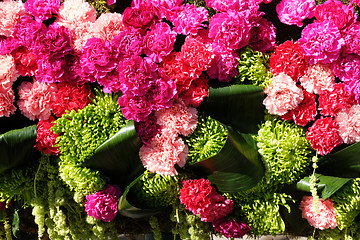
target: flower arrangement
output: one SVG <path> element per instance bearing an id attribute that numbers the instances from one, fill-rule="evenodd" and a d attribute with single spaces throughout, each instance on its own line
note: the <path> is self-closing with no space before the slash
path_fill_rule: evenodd
<path id="1" fill-rule="evenodd" d="M 155 239 L 162 239 L 162 232 L 170 232 L 182 239 L 205 240 L 216 234 L 229 238 L 240 238 L 245 235 L 286 234 L 310 236 L 320 239 L 359 239 L 360 189 L 359 183 L 360 123 L 360 67 L 358 1 L 272 0 L 204 0 L 149 0 L 141 1 L 63 0 L 5 0 L 0 3 L 0 197 L 0 236 L 7 239 L 33 237 L 40 239 L 117 239 L 119 234 L 153 233 Z"/>

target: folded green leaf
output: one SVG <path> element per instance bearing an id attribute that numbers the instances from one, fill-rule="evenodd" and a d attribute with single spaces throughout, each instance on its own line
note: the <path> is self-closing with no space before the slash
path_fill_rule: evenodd
<path id="1" fill-rule="evenodd" d="M 315 174 L 318 180 L 319 180 L 317 184 L 317 188 L 320 193 L 321 190 L 321 196 L 324 200 L 330 197 L 343 186 L 350 180 L 352 179 L 348 178 L 342 178 L 330 176 L 327 176 L 319 174 Z M 297 184 L 297 189 L 300 190 L 310 192 L 310 178 L 309 176 L 300 180 Z"/>
<path id="2" fill-rule="evenodd" d="M 97 148 L 92 156 L 84 162 L 83 166 L 98 170 L 108 176 L 112 182 L 119 185 L 120 187 L 125 188 L 131 181 L 139 176 L 144 170 L 144 168 L 138 155 L 141 144 L 140 140 L 136 133 L 134 122 L 130 121 L 113 136 Z"/>
<path id="3" fill-rule="evenodd" d="M 17 167 L 29 162 L 35 157 L 38 152 L 34 147 L 36 142 L 37 132 L 37 126 L 35 125 L 34 125 L 20 129 L 12 130 L 1 135 L 0 136 L 0 173 L 1 173 L 9 169 Z"/>
<path id="4" fill-rule="evenodd" d="M 318 172 L 327 175 L 339 177 L 350 178 L 356 178 L 360 177 L 360 142 L 351 145 L 339 151 L 332 154 L 329 154 L 319 159 L 319 164 L 318 162 L 319 167 Z"/>
<path id="5" fill-rule="evenodd" d="M 212 88 L 209 89 L 209 96 L 204 105 L 206 113 L 222 123 L 230 126 L 239 131 L 246 133 L 251 133 L 256 134 L 258 130 L 258 125 L 264 120 L 264 111 L 265 109 L 263 103 L 264 95 L 262 87 L 251 85 L 231 85 L 231 86 Z"/>
<path id="6" fill-rule="evenodd" d="M 229 126 L 228 129 L 228 136 L 226 142 L 221 150 L 216 155 L 192 165 L 192 167 L 203 171 L 210 181 L 217 186 L 218 190 L 222 192 L 235 192 L 249 189 L 255 186 L 264 175 L 264 167 L 255 142 L 251 135 L 237 132 Z"/>

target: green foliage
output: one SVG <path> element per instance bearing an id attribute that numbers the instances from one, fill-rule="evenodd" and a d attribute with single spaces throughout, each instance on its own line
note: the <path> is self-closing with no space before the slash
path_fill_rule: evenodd
<path id="1" fill-rule="evenodd" d="M 111 9 L 109 5 L 108 5 L 106 0 L 88 0 L 87 2 L 96 9 L 98 17 L 102 14 L 109 13 L 111 12 Z"/>
<path id="2" fill-rule="evenodd" d="M 270 79 L 272 75 L 269 68 L 269 60 L 270 54 L 265 54 L 253 50 L 249 47 L 244 47 L 239 56 L 238 74 L 236 78 L 235 84 L 251 84 L 263 87 L 265 87 L 270 84 Z"/>
<path id="3" fill-rule="evenodd" d="M 331 229 L 327 229 L 320 231 L 319 232 L 318 240 L 340 240 L 338 239 L 345 240 L 356 240 L 360 239 L 360 223 L 356 221 L 355 221 L 351 223 L 351 225 L 341 231 L 339 228 Z"/>
<path id="4" fill-rule="evenodd" d="M 146 170 L 141 178 L 136 183 L 131 189 L 132 193 L 136 195 L 136 200 L 142 207 L 149 208 L 159 208 L 179 204 L 179 200 L 180 190 L 182 186 L 182 181 L 190 178 L 190 175 L 181 173 L 176 176 L 169 176 L 152 173 Z"/>
<path id="5" fill-rule="evenodd" d="M 228 131 L 222 124 L 209 116 L 203 114 L 199 114 L 197 127 L 193 133 L 185 138 L 184 140 L 189 149 L 187 164 L 191 165 L 206 159 L 215 155 L 219 152 L 224 145 L 227 139 Z"/>
<path id="6" fill-rule="evenodd" d="M 192 4 L 196 6 L 197 7 L 204 7 L 207 11 L 208 9 L 209 18 L 209 20 L 212 16 L 216 14 L 216 11 L 214 9 L 207 7 L 206 2 L 205 0 L 185 0 L 184 3 L 185 4 Z"/>

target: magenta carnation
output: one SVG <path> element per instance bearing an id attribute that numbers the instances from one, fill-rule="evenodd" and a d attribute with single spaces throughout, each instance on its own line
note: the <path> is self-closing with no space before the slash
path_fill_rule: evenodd
<path id="1" fill-rule="evenodd" d="M 346 144 L 351 144 L 360 141 L 360 105 L 353 105 L 352 107 L 345 109 L 338 113 L 335 119 L 339 126 L 339 133 L 341 137 Z"/>
<path id="2" fill-rule="evenodd" d="M 144 30 L 151 25 L 157 22 L 159 22 L 159 9 L 155 7 L 152 1 L 133 0 L 132 3 L 131 7 L 126 8 L 124 12 L 123 13 L 123 21 L 124 25 L 128 27 L 141 28 Z"/>
<path id="3" fill-rule="evenodd" d="M 144 48 L 144 40 L 142 36 L 141 35 L 140 31 L 134 28 L 129 28 L 131 29 L 126 29 L 122 31 L 112 39 L 111 44 L 114 53 L 117 59 L 128 58 L 132 56 L 136 56 L 141 55 L 142 52 Z"/>
<path id="4" fill-rule="evenodd" d="M 331 21 L 335 24 L 337 28 L 341 30 L 350 25 L 356 21 L 356 15 L 353 8 L 352 4 L 344 5 L 341 1 L 335 0 L 328 0 L 321 4 L 316 7 L 315 12 L 315 16 L 318 21 Z"/>
<path id="5" fill-rule="evenodd" d="M 251 230 L 251 227 L 246 224 L 242 222 L 238 222 L 233 219 L 231 220 L 220 219 L 213 222 L 212 224 L 214 228 L 214 230 L 220 233 L 227 238 L 240 238 L 247 234 L 247 232 Z"/>
<path id="6" fill-rule="evenodd" d="M 263 18 L 259 21 L 258 26 L 256 26 L 252 27 L 250 33 L 251 36 L 249 41 L 249 45 L 252 49 L 256 51 L 263 52 L 272 51 L 275 46 L 276 30 L 275 26 L 269 21 L 264 18 Z"/>
<path id="7" fill-rule="evenodd" d="M 150 114 L 151 114 L 153 110 L 151 104 L 146 96 L 138 96 L 130 97 L 126 95 L 123 95 L 119 98 L 118 103 L 120 106 L 121 110 L 124 115 L 126 119 L 133 120 L 137 122 L 141 121 L 145 121 Z"/>
<path id="8" fill-rule="evenodd" d="M 20 0 L 16 1 L 10 0 L 5 0 L 1 2 L 0 3 L 0 36 L 2 35 L 3 36 L 10 37 L 12 34 L 14 26 L 20 22 L 20 17 L 26 15 L 26 14 L 23 2 Z"/>
<path id="9" fill-rule="evenodd" d="M 149 141 L 151 139 L 157 135 L 161 131 L 161 127 L 156 123 L 157 121 L 156 117 L 153 114 L 149 116 L 145 121 L 135 122 L 135 125 L 137 134 L 144 144 L 147 144 Z"/>
<path id="10" fill-rule="evenodd" d="M 103 190 L 86 196 L 85 210 L 89 216 L 91 216 L 99 220 L 106 222 L 111 222 L 115 218 L 118 211 L 117 205 L 120 197 L 121 192 L 119 187 L 115 185 L 111 185 L 107 184 L 105 190 Z"/>
<path id="11" fill-rule="evenodd" d="M 325 118 L 321 118 L 315 121 L 315 122 L 308 130 L 307 135 L 307 139 L 311 144 L 312 148 L 316 150 L 320 155 L 325 155 L 329 153 L 336 147 L 342 144 L 343 142 L 338 132 L 339 128 L 339 124 L 330 117 Z"/>
<path id="12" fill-rule="evenodd" d="M 52 106 L 57 88 L 55 84 L 43 83 L 36 81 L 32 83 L 24 81 L 18 88 L 19 99 L 17 103 L 22 114 L 31 120 L 39 119 L 42 120 L 46 120 L 50 117 L 51 113 Z"/>
<path id="13" fill-rule="evenodd" d="M 297 25 L 298 27 L 302 27 L 303 25 L 302 21 L 307 18 L 312 18 L 314 14 L 314 10 L 316 6 L 314 0 L 282 0 L 276 7 L 276 11 L 281 22 L 290 25 Z"/>
<path id="14" fill-rule="evenodd" d="M 42 42 L 45 35 L 48 30 L 46 26 L 43 23 L 35 21 L 32 17 L 25 15 L 20 18 L 19 23 L 15 25 L 13 33 L 14 39 L 15 39 L 23 46 L 27 47 L 31 52 L 35 53 L 36 50 Z M 40 51 L 41 49 L 44 46 L 40 46 Z"/>
<path id="15" fill-rule="evenodd" d="M 343 56 L 337 61 L 333 64 L 333 69 L 336 76 L 340 78 L 340 80 L 346 83 L 346 82 L 351 81 L 358 80 L 360 75 L 360 56 L 356 54 L 348 54 L 350 55 Z"/>
<path id="16" fill-rule="evenodd" d="M 58 155 L 60 152 L 58 147 L 53 147 L 56 143 L 56 139 L 58 135 L 51 131 L 51 127 L 54 126 L 54 121 L 55 121 L 54 117 L 50 116 L 50 118 L 46 120 L 40 120 L 37 125 L 37 137 L 35 146 L 36 146 L 38 150 L 46 154 Z"/>
<path id="17" fill-rule="evenodd" d="M 348 27 L 343 30 L 342 32 L 342 36 L 345 42 L 344 48 L 344 52 L 348 54 L 354 53 L 359 55 L 360 53 L 360 37 L 358 33 L 359 33 L 360 29 L 360 22 L 355 22 Z"/>
<path id="18" fill-rule="evenodd" d="M 302 37 L 298 41 L 298 42 L 302 49 L 308 62 L 312 65 L 320 62 L 325 64 L 334 62 L 339 57 L 342 47 L 345 43 L 341 36 L 340 32 L 337 27 L 333 22 L 329 21 L 325 21 L 321 22 L 315 22 L 310 24 L 306 26 L 302 32 Z"/>
<path id="19" fill-rule="evenodd" d="M 318 205 L 319 208 L 317 212 L 316 209 L 314 205 L 314 201 L 312 196 L 304 196 L 301 202 L 299 207 L 302 212 L 302 217 L 306 219 L 309 223 L 312 226 L 321 230 L 327 229 L 329 228 L 333 229 L 337 227 L 338 226 L 336 222 L 336 214 L 335 210 L 333 206 L 333 202 L 329 199 L 324 200 L 319 198 Z"/>
<path id="20" fill-rule="evenodd" d="M 230 82 L 238 73 L 237 67 L 239 64 L 238 59 L 239 61 L 239 57 L 238 54 L 234 51 L 227 49 L 221 49 L 217 48 L 214 50 L 215 56 L 212 60 L 210 65 L 207 71 L 208 74 L 211 79 L 217 79 L 221 82 Z"/>
<path id="21" fill-rule="evenodd" d="M 182 5 L 181 7 L 172 21 L 174 28 L 173 30 L 178 34 L 189 35 L 189 34 L 194 35 L 196 35 L 199 29 L 204 28 L 202 27 L 207 26 L 203 23 L 208 20 L 208 13 L 206 9 L 202 7 L 196 7 L 196 6 L 192 4 Z"/>
<path id="22" fill-rule="evenodd" d="M 50 18 L 54 15 L 58 14 L 58 11 L 60 7 L 60 0 L 29 0 L 25 2 L 24 6 L 26 11 L 35 17 L 35 20 L 41 22 Z"/>

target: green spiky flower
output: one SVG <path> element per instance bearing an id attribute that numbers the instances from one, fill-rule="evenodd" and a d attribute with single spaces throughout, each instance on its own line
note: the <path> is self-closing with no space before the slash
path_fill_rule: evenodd
<path id="1" fill-rule="evenodd" d="M 350 226 L 347 227 L 341 230 L 339 228 L 331 229 L 327 229 L 320 231 L 319 230 L 319 235 L 318 240 L 340 240 L 338 239 L 345 240 L 356 240 L 360 239 L 360 223 L 356 221 L 353 221 Z"/>
<path id="2" fill-rule="evenodd" d="M 199 114 L 197 127 L 192 134 L 185 138 L 185 142 L 189 149 L 187 164 L 194 164 L 198 162 L 206 159 L 217 154 L 221 150 L 225 143 L 228 135 L 228 130 L 222 124 L 208 116 L 204 114 Z"/>
<path id="3" fill-rule="evenodd" d="M 265 88 L 266 86 L 270 84 L 270 80 L 272 76 L 269 66 L 269 59 L 270 55 L 259 52 L 253 50 L 249 47 L 244 47 L 239 56 L 238 74 L 236 78 L 235 84 L 251 84 L 260 86 Z"/>

